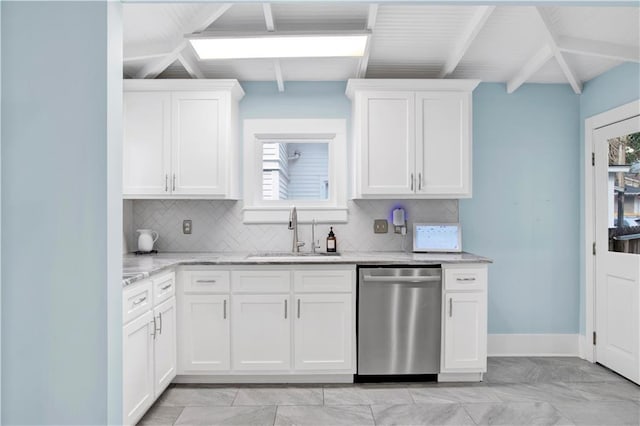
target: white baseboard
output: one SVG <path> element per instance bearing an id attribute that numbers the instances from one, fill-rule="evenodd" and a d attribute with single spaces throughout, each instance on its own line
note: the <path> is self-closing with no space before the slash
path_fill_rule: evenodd
<path id="1" fill-rule="evenodd" d="M 583 350 L 580 343 L 580 334 L 488 334 L 488 356 L 564 356 L 583 357 Z"/>

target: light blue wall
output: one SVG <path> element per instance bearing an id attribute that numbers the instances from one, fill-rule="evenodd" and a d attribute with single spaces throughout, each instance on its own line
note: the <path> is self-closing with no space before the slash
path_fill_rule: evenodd
<path id="1" fill-rule="evenodd" d="M 2 424 L 105 424 L 107 420 L 107 360 L 109 348 L 107 342 L 107 7 L 105 2 L 2 2 L 1 48 L 2 124 L 1 180 L 2 212 Z"/>
<path id="2" fill-rule="evenodd" d="M 625 63 L 591 80 L 584 85 L 580 101 L 580 176 L 584 176 L 584 125 L 587 118 L 633 101 L 640 99 L 640 63 Z M 581 229 L 579 249 L 580 253 L 580 266 L 579 270 L 580 276 L 580 332 L 584 335 L 585 329 L 584 297 L 585 289 L 584 262 L 584 210 L 580 208 L 580 216 Z M 584 182 L 581 178 L 580 193 L 580 206 L 584 205 Z"/>
<path id="3" fill-rule="evenodd" d="M 526 84 L 512 94 L 507 94 L 503 84 L 480 84 L 473 94 L 473 198 L 460 201 L 460 220 L 463 226 L 463 245 L 466 250 L 493 258 L 496 262 L 490 268 L 489 301 L 489 333 L 574 333 L 578 332 L 579 292 L 578 270 L 579 212 L 579 100 L 568 85 Z"/>
<path id="4" fill-rule="evenodd" d="M 346 82 L 340 81 L 336 82 L 285 82 L 285 92 L 278 92 L 277 85 L 271 82 L 240 82 L 246 94 L 240 103 L 240 120 L 251 118 L 350 118 L 351 110 L 351 102 L 345 94 Z"/>

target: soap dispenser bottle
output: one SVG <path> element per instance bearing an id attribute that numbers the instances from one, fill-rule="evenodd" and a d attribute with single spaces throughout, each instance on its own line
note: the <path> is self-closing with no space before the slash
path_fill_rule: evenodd
<path id="1" fill-rule="evenodd" d="M 333 227 L 330 227 L 330 231 L 328 235 L 326 243 L 327 251 L 328 252 L 337 252 L 337 241 L 335 235 L 333 231 Z"/>

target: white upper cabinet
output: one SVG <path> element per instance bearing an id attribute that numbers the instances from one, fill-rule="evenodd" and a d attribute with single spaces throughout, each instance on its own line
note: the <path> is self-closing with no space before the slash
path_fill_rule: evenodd
<path id="1" fill-rule="evenodd" d="M 359 99 L 362 109 L 360 116 L 362 120 L 361 127 L 361 157 L 362 164 L 361 185 L 362 192 L 368 194 L 414 194 L 411 177 L 414 173 L 416 149 L 415 144 L 415 95 L 411 92 L 368 92 L 360 94 Z"/>
<path id="2" fill-rule="evenodd" d="M 354 198 L 471 198 L 471 94 L 479 80 L 430 80 L 356 79 L 348 81 L 347 92 L 353 103 L 354 158 L 355 162 Z"/>
<path id="3" fill-rule="evenodd" d="M 123 105 L 125 118 L 124 123 L 124 129 L 125 141 L 123 145 L 123 192 L 128 195 L 163 195 L 168 193 L 169 189 L 168 182 L 171 164 L 170 154 L 170 136 L 171 118 L 170 114 L 171 98 L 170 93 L 160 92 L 132 92 L 124 94 Z"/>
<path id="4" fill-rule="evenodd" d="M 237 133 L 238 119 L 238 101 L 245 94 L 236 80 L 124 80 L 124 115 L 123 170 L 124 180 L 123 193 L 125 198 L 190 198 L 235 199 L 239 198 L 240 147 Z"/>
<path id="5" fill-rule="evenodd" d="M 417 92 L 416 97 L 416 112 L 418 125 L 416 129 L 416 159 L 417 185 L 416 189 L 418 194 L 442 195 L 466 197 L 471 195 L 471 93 L 433 92 Z"/>

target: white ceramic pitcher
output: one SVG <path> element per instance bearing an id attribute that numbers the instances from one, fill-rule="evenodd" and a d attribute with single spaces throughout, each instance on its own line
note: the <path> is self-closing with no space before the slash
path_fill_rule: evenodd
<path id="1" fill-rule="evenodd" d="M 148 229 L 140 229 L 136 231 L 140 234 L 138 238 L 138 250 L 141 252 L 150 252 L 153 250 L 153 246 L 159 237 L 158 232 Z"/>

